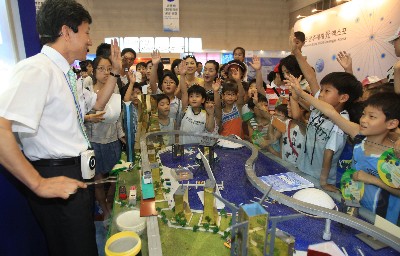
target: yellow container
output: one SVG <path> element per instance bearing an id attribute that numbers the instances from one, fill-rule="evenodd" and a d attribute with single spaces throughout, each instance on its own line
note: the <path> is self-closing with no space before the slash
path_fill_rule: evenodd
<path id="1" fill-rule="evenodd" d="M 108 239 L 105 246 L 105 252 L 106 256 L 134 256 L 138 254 L 141 250 L 141 240 L 139 236 L 135 232 L 129 231 L 124 231 L 115 234 Z"/>

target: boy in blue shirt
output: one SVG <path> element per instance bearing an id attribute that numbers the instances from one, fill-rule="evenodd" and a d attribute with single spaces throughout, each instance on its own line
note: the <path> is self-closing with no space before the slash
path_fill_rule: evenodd
<path id="1" fill-rule="evenodd" d="M 379 93 L 372 96 L 365 102 L 365 107 L 359 124 L 350 121 L 344 118 L 335 110 L 333 106 L 302 91 L 299 84 L 299 80 L 290 75 L 288 84 L 291 84 L 292 89 L 297 95 L 310 103 L 331 120 L 345 132 L 353 138 L 361 136 L 363 137 L 362 141 L 354 147 L 353 154 L 353 161 L 352 166 L 358 171 L 352 175 L 353 180 L 365 182 L 364 194 L 360 202 L 363 206 L 393 223 L 397 225 L 400 209 L 400 188 L 393 188 L 384 183 L 378 176 L 377 165 L 380 155 L 386 150 L 393 147 L 395 143 L 389 138 L 389 133 L 394 130 L 399 126 L 400 114 L 400 96 L 393 93 Z"/>

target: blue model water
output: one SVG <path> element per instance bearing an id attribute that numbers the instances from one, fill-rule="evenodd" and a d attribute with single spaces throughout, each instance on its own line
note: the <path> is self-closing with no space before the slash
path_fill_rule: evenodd
<path id="1" fill-rule="evenodd" d="M 251 203 L 251 200 L 258 201 L 262 197 L 262 193 L 252 186 L 245 173 L 244 164 L 250 155 L 250 149 L 244 148 L 235 150 L 231 149 L 216 148 L 215 151 L 218 157 L 218 160 L 213 169 L 214 176 L 218 184 L 224 181 L 224 190 L 220 191 L 223 198 L 237 205 Z M 314 218 L 306 216 L 302 218 L 279 223 L 278 228 L 290 234 L 296 238 L 295 250 L 307 250 L 308 245 L 325 242 L 322 238 L 322 234 L 325 226 L 325 219 Z M 334 222 L 333 221 L 331 226 L 332 240 L 340 247 L 344 247 L 349 255 L 360 255 L 357 249 L 361 249 L 364 255 L 400 255 L 400 254 L 391 248 L 385 248 L 378 251 L 374 250 L 354 236 L 360 232 L 353 229 Z M 184 148 L 194 153 L 192 154 L 187 154 L 179 161 L 172 159 L 172 152 L 161 153 L 160 158 L 163 165 L 172 168 L 191 166 L 200 162 L 195 158 L 199 147 L 193 146 Z M 261 153 L 260 153 L 255 164 L 255 169 L 258 177 L 273 174 L 290 171 Z M 275 216 L 292 214 L 298 212 L 286 206 L 276 203 L 266 203 L 265 201 L 264 206 L 271 216 Z M 202 191 L 202 186 L 197 189 L 192 186 L 189 191 L 190 208 L 201 210 L 203 206 L 198 197 L 197 192 Z M 194 175 L 194 179 L 189 182 L 194 183 L 197 181 L 205 181 L 208 177 L 206 171 L 201 167 L 190 168 Z M 296 191 L 285 192 L 286 195 L 293 195 Z"/>

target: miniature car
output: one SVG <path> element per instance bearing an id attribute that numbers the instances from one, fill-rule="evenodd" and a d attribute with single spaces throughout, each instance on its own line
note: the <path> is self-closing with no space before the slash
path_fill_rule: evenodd
<path id="1" fill-rule="evenodd" d="M 148 184 L 152 183 L 152 176 L 150 171 L 145 171 L 143 174 L 143 178 L 144 184 Z"/>

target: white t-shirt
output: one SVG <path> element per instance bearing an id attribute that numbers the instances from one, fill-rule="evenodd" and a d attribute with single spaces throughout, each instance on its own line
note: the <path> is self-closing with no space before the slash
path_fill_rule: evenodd
<path id="1" fill-rule="evenodd" d="M 56 50 L 47 46 L 43 46 L 41 53 L 20 62 L 15 66 L 11 74 L 12 80 L 5 84 L 0 95 L 0 116 L 12 121 L 12 131 L 17 132 L 25 154 L 30 160 L 76 157 L 88 147 L 79 123 L 74 98 L 68 84 L 67 76 L 70 66 L 67 60 Z M 95 104 L 98 95 L 83 88 L 83 84 L 77 84 L 77 89 L 82 118 Z"/>
<path id="2" fill-rule="evenodd" d="M 180 130 L 182 131 L 196 133 L 202 133 L 206 132 L 206 127 L 205 129 L 206 121 L 206 111 L 201 109 L 200 113 L 196 114 L 193 111 L 192 107 L 188 106 L 185 112 L 181 122 L 181 126 Z M 200 143 L 202 139 L 202 137 L 198 136 L 182 136 L 182 144 L 189 144 Z"/>

